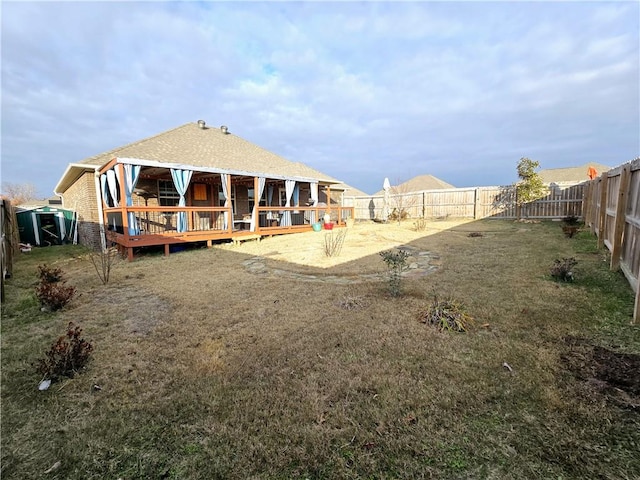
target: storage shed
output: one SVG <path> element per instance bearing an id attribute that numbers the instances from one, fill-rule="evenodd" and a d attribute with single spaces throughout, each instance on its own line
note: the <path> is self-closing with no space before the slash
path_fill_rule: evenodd
<path id="1" fill-rule="evenodd" d="M 74 233 L 74 211 L 57 207 L 45 206 L 16 206 L 16 213 L 20 242 L 38 246 L 43 246 L 58 245 L 73 241 Z"/>

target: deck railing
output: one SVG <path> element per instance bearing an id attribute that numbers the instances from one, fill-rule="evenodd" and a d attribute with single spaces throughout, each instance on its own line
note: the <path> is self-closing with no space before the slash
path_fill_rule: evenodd
<path id="1" fill-rule="evenodd" d="M 119 234 L 137 237 L 151 235 L 171 236 L 194 233 L 201 234 L 211 233 L 215 236 L 231 235 L 238 231 L 251 231 L 251 214 L 237 214 L 232 216 L 230 208 L 222 207 L 185 207 L 129 206 L 123 207 L 105 208 L 107 230 Z M 339 225 L 344 225 L 347 219 L 354 218 L 354 207 L 331 206 L 313 207 L 270 207 L 258 206 L 257 211 L 257 218 L 254 229 L 255 233 L 284 233 L 304 230 L 310 227 L 312 223 L 324 221 L 325 214 L 329 214 L 331 221 Z"/>

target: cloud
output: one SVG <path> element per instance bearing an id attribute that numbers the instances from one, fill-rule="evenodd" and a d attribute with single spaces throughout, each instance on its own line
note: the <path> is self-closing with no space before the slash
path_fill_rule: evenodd
<path id="1" fill-rule="evenodd" d="M 432 174 L 456 185 L 509 183 L 515 179 L 516 160 L 525 155 L 539 160 L 544 168 L 580 164 L 592 160 L 616 165 L 637 156 L 639 148 L 639 4 L 561 3 L 396 3 L 392 2 L 346 3 L 297 2 L 251 3 L 197 2 L 159 3 L 4 3 L 2 7 L 2 120 L 3 180 L 18 183 L 33 178 L 33 171 L 44 172 L 38 186 L 44 195 L 50 192 L 67 164 L 202 117 L 210 124 L 226 124 L 235 133 L 293 161 L 302 162 L 364 190 L 375 192 L 384 177 L 407 179 L 419 174 Z"/>

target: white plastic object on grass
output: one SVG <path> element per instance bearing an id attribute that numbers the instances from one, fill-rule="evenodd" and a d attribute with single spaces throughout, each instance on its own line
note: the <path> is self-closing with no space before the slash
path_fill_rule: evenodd
<path id="1" fill-rule="evenodd" d="M 49 379 L 43 379 L 40 383 L 38 387 L 39 390 L 42 391 L 46 390 L 50 387 L 51 383 L 51 380 Z"/>

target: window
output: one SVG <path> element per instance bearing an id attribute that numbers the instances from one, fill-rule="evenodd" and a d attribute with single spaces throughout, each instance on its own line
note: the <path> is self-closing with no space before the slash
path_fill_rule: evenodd
<path id="1" fill-rule="evenodd" d="M 286 189 L 284 188 L 279 188 L 279 205 L 281 206 L 285 206 L 286 204 L 287 197 L 286 194 Z"/>
<path id="2" fill-rule="evenodd" d="M 172 181 L 168 181 L 160 180 L 158 183 L 158 201 L 160 206 L 178 206 L 180 196 L 177 191 Z"/>
<path id="3" fill-rule="evenodd" d="M 249 212 L 253 212 L 253 209 L 255 205 L 255 193 L 254 188 L 249 188 L 247 189 L 248 197 L 248 202 Z"/>
<path id="4" fill-rule="evenodd" d="M 223 185 L 219 185 L 218 196 L 219 202 L 219 206 L 224 208 L 225 204 L 226 198 L 223 191 L 222 186 Z M 235 185 L 231 185 L 231 200 L 233 213 L 236 214 L 235 189 Z"/>

